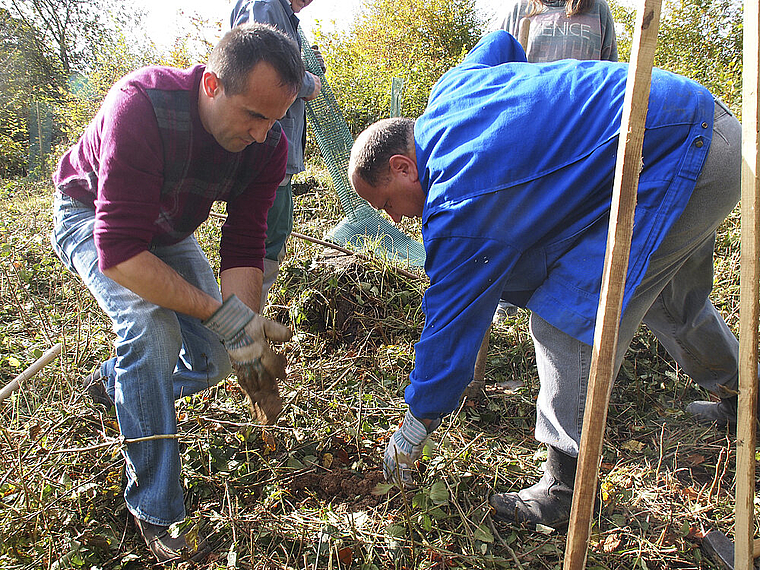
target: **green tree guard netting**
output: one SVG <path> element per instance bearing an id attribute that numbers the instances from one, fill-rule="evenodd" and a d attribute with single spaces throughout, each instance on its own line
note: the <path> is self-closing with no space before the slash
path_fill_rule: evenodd
<path id="1" fill-rule="evenodd" d="M 348 180 L 347 173 L 353 138 L 337 102 L 303 31 L 299 28 L 302 41 L 303 58 L 307 70 L 320 77 L 322 88 L 317 98 L 306 103 L 307 117 L 337 192 L 345 217 L 324 238 L 343 247 L 347 245 L 359 250 L 371 249 L 379 256 L 415 266 L 424 266 L 425 252 L 422 244 L 408 236 L 387 220 L 354 191 Z"/>
<path id="2" fill-rule="evenodd" d="M 395 77 L 392 80 L 390 110 L 390 117 L 401 117 L 401 102 L 403 90 L 403 78 Z"/>

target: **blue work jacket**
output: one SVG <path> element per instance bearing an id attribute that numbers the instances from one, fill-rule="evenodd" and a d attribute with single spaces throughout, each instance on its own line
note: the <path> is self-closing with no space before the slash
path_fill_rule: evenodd
<path id="1" fill-rule="evenodd" d="M 425 113 L 416 121 L 414 133 L 419 173 L 426 199 L 421 223 L 430 285 L 424 296 L 425 327 L 415 348 L 416 360 L 405 395 L 413 415 L 433 419 L 454 410 L 465 387 L 471 382 L 476 356 L 500 296 L 537 314 L 562 331 L 587 344 L 592 344 L 602 276 L 615 165 L 628 65 L 623 63 L 567 60 L 543 64 L 527 63 L 518 42 L 503 30 L 486 35 L 460 64 L 443 75 L 432 89 Z M 646 271 L 650 257 L 683 211 L 704 163 L 711 141 L 715 100 L 705 88 L 681 76 L 655 69 L 653 73 L 630 260 L 624 296 L 623 311 Z"/>

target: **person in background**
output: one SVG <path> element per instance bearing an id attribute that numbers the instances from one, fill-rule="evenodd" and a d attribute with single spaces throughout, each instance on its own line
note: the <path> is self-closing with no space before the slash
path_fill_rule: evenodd
<path id="1" fill-rule="evenodd" d="M 513 3 L 506 3 L 495 19 L 495 29 L 505 30 L 517 38 L 521 19 L 527 17 L 530 21 L 530 30 L 526 52 L 527 61 L 541 63 L 564 59 L 618 61 L 617 44 L 614 23 L 608 4 L 603 0 L 518 0 Z"/>
<path id="2" fill-rule="evenodd" d="M 274 204 L 270 210 L 267 222 L 266 255 L 264 259 L 264 274 L 262 290 L 261 309 L 265 306 L 268 293 L 277 276 L 280 264 L 285 255 L 287 240 L 293 230 L 293 196 L 291 180 L 294 175 L 305 170 L 304 157 L 306 138 L 306 119 L 305 102 L 316 98 L 321 88 L 321 79 L 316 75 L 304 70 L 301 88 L 296 99 L 280 122 L 283 130 L 289 142 L 286 173 L 278 188 Z M 299 20 L 296 14 L 310 4 L 313 0 L 238 0 L 230 15 L 230 27 L 234 27 L 250 21 L 272 25 L 294 41 L 301 47 L 301 39 L 298 32 Z M 317 51 L 317 59 L 322 62 L 321 54 Z"/>
<path id="3" fill-rule="evenodd" d="M 526 65 L 523 49 L 512 35 L 500 30 L 484 36 L 459 65 L 445 73 L 432 89 L 425 112 L 417 119 L 387 119 L 371 125 L 354 141 L 348 175 L 357 193 L 398 223 L 404 217 L 421 217 L 429 285 L 424 295 L 425 325 L 415 349 L 415 362 L 405 394 L 408 409 L 401 426 L 391 437 L 382 461 L 387 479 L 409 482 L 429 435 L 440 425 L 443 416 L 455 411 L 472 376 L 477 353 L 500 297 L 531 311 L 530 327 L 540 381 L 535 437 L 548 448 L 544 474 L 536 484 L 516 492 L 501 492 L 489 497 L 496 517 L 512 523 L 560 528 L 566 525 L 570 514 L 604 262 L 616 158 L 628 69 L 627 64 L 570 60 Z M 617 370 L 639 325 L 644 322 L 680 366 L 698 384 L 721 399 L 710 402 L 693 402 L 686 408 L 700 421 L 736 425 L 738 341 L 711 302 L 715 229 L 734 208 L 740 196 L 741 126 L 729 110 L 703 87 L 686 78 L 654 68 L 633 232 L 615 364 Z"/>
<path id="4" fill-rule="evenodd" d="M 160 563 L 183 558 L 202 560 L 211 549 L 202 535 L 186 530 L 172 537 L 169 526 L 186 518 L 179 451 L 175 399 L 206 389 L 229 376 L 232 361 L 242 385 L 241 369 L 276 378 L 284 377 L 284 362 L 272 350 L 268 341 L 286 341 L 291 334 L 287 327 L 259 316 L 266 219 L 286 167 L 287 142 L 278 123 L 300 92 L 304 70 L 297 44 L 272 27 L 252 24 L 229 31 L 214 48 L 207 63 L 182 70 L 169 67 L 146 67 L 131 73 L 112 86 L 101 107 L 78 142 L 64 154 L 53 177 L 55 183 L 53 249 L 66 267 L 79 276 L 112 322 L 115 339 L 114 355 L 85 379 L 84 389 L 96 402 L 115 409 L 121 434 L 127 441 L 155 436 L 170 436 L 127 443 L 123 449 L 126 465 L 125 503 L 150 550 Z M 193 233 L 207 219 L 214 201 L 226 201 L 228 215 L 220 242 L 220 285 Z"/>

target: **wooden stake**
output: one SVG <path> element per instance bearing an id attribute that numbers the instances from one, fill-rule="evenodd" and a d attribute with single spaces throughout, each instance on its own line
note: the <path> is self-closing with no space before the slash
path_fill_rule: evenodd
<path id="1" fill-rule="evenodd" d="M 611 208 L 608 238 L 600 299 L 595 328 L 593 351 L 581 439 L 564 565 L 564 570 L 580 570 L 585 567 L 601 452 L 613 378 L 624 287 L 629 259 L 642 150 L 651 79 L 651 70 L 656 46 L 661 0 L 645 0 L 638 13 L 624 101 Z"/>
<path id="2" fill-rule="evenodd" d="M 518 32 L 518 41 L 523 48 L 527 57 L 527 51 L 529 36 L 531 20 L 527 17 L 522 17 L 519 23 Z"/>
<path id="3" fill-rule="evenodd" d="M 47 364 L 60 354 L 62 347 L 61 343 L 58 343 L 47 351 L 36 361 L 13 380 L 0 391 L 0 404 L 15 391 L 19 389 L 22 382 L 27 380 L 35 375 Z"/>
<path id="4" fill-rule="evenodd" d="M 736 507 L 735 534 L 735 569 L 748 570 L 754 568 L 753 559 L 755 472 L 756 423 L 758 386 L 757 377 L 758 355 L 758 282 L 760 278 L 760 267 L 758 263 L 760 227 L 759 215 L 760 211 L 758 180 L 760 172 L 760 158 L 758 154 L 758 131 L 760 124 L 758 105 L 758 90 L 760 86 L 760 7 L 757 0 L 747 0 L 744 4 L 744 30 L 742 150 L 741 247 L 740 304 L 739 389 L 737 427 Z"/>
<path id="5" fill-rule="evenodd" d="M 492 326 L 489 324 L 481 343 L 476 359 L 472 380 L 463 393 L 469 397 L 475 397 L 481 393 L 485 386 L 485 369 L 487 361 L 487 356 L 490 338 L 490 333 Z"/>
<path id="6" fill-rule="evenodd" d="M 490 332 L 493 325 L 489 325 L 482 340 L 481 345 L 477 354 L 474 370 L 473 379 L 465 391 L 465 394 L 472 396 L 480 392 L 485 384 L 484 376 L 490 339 Z M 531 22 L 529 18 L 525 17 L 519 21 L 518 41 L 527 55 L 527 45 L 529 37 L 530 24 Z"/>

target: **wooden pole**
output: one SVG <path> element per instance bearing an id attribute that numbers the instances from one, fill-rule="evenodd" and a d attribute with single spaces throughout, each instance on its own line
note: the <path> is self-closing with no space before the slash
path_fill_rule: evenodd
<path id="1" fill-rule="evenodd" d="M 585 567 L 600 459 L 614 370 L 623 295 L 630 252 L 645 123 L 651 80 L 651 70 L 656 46 L 661 0 L 645 0 L 638 13 L 623 107 L 611 209 L 609 230 L 599 307 L 596 321 L 593 350 L 570 520 L 564 564 L 564 570 L 580 570 Z"/>
<path id="2" fill-rule="evenodd" d="M 58 343 L 46 351 L 42 356 L 7 385 L 0 391 L 0 403 L 14 392 L 20 388 L 21 383 L 27 380 L 35 375 L 47 364 L 60 354 L 62 347 L 61 343 Z"/>
<path id="3" fill-rule="evenodd" d="M 482 340 L 481 345 L 477 354 L 473 375 L 473 379 L 465 391 L 466 394 L 471 396 L 480 392 L 485 384 L 484 376 L 490 339 L 490 332 L 493 325 L 489 325 Z M 531 20 L 524 16 L 519 23 L 518 40 L 527 55 L 527 52 L 530 26 Z"/>
<path id="4" fill-rule="evenodd" d="M 758 105 L 758 90 L 760 86 L 760 33 L 760 8 L 757 0 L 746 0 L 744 5 L 743 107 L 742 118 L 742 168 L 740 310 L 739 385 L 737 428 L 737 442 L 735 546 L 735 569 L 748 570 L 754 568 L 753 558 L 756 426 L 758 385 L 757 378 L 758 354 L 758 282 L 760 278 L 760 267 L 758 263 L 760 227 L 759 214 L 760 210 L 758 180 L 760 172 L 760 162 L 758 154 L 758 131 L 760 124 Z"/>
<path id="5" fill-rule="evenodd" d="M 531 20 L 527 17 L 522 17 L 519 23 L 518 30 L 518 41 L 523 48 L 527 57 L 527 53 L 529 36 Z"/>

